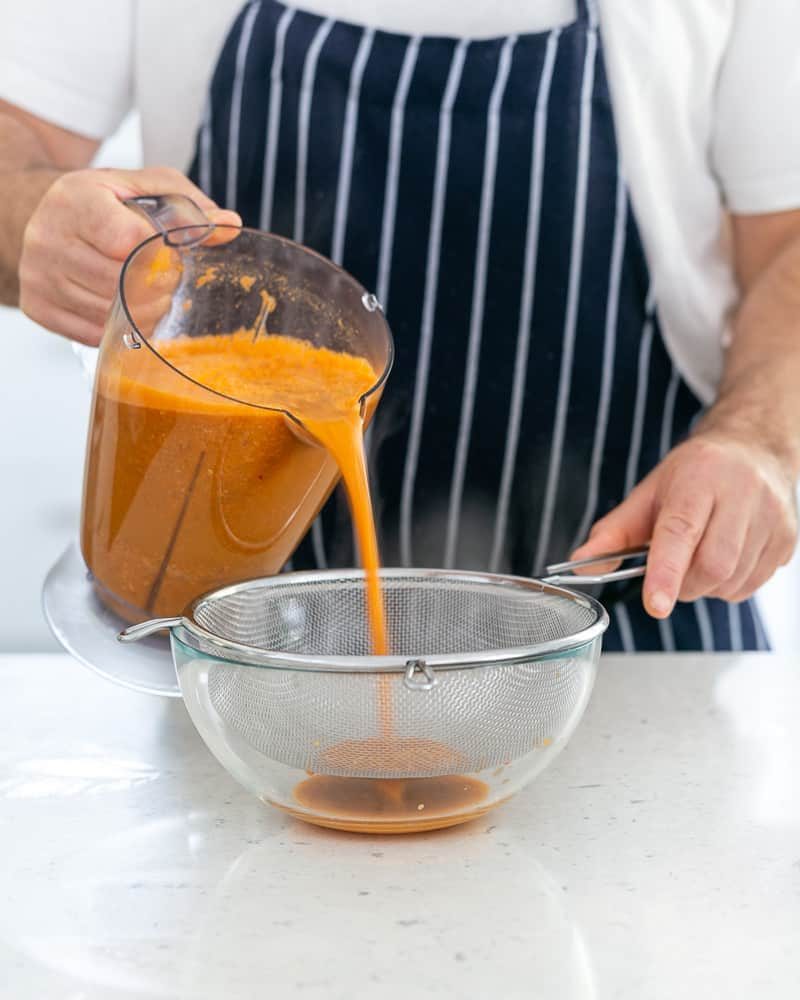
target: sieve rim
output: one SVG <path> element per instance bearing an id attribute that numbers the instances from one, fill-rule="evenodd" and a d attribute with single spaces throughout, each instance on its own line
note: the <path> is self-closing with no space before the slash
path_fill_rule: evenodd
<path id="1" fill-rule="evenodd" d="M 311 672 L 384 673 L 406 672 L 410 664 L 421 664 L 438 669 L 465 669 L 555 658 L 553 654 L 573 651 L 597 641 L 609 626 L 609 616 L 603 605 L 593 597 L 540 579 L 500 574 L 420 568 L 387 568 L 380 569 L 380 576 L 393 580 L 411 579 L 446 580 L 463 585 L 504 587 L 533 593 L 554 595 L 587 608 L 595 615 L 590 625 L 562 637 L 537 643 L 487 651 L 461 653 L 375 656 L 366 654 L 357 656 L 300 654 L 267 650 L 220 636 L 201 625 L 194 616 L 203 604 L 261 586 L 268 588 L 339 581 L 343 582 L 364 581 L 365 573 L 361 569 L 303 571 L 250 579 L 210 591 L 194 600 L 180 620 L 172 624 L 173 637 L 201 654 L 248 666 Z M 213 654 L 199 645 L 199 641 L 214 649 Z"/>

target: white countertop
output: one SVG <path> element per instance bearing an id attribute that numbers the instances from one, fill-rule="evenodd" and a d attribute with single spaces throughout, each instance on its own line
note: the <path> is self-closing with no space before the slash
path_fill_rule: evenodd
<path id="1" fill-rule="evenodd" d="M 338 834 L 303 825 L 257 802 L 235 784 L 206 750 L 181 704 L 117 689 L 64 656 L 0 656 L 0 985 L 0 995 L 18 1000 L 137 1000 L 147 998 L 361 1000 L 365 998 L 498 998 L 685 1000 L 796 1000 L 800 975 L 800 661 L 757 655 L 605 657 L 587 715 L 570 744 L 549 770 L 511 802 L 466 827 L 406 838 Z"/>

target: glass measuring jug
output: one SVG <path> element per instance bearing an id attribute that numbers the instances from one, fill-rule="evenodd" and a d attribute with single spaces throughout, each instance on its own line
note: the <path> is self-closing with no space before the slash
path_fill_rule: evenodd
<path id="1" fill-rule="evenodd" d="M 126 260 L 100 348 L 87 446 L 81 533 L 81 549 L 100 599 L 128 621 L 181 612 L 196 596 L 227 583 L 278 572 L 299 543 L 339 477 L 334 459 L 308 434 L 294 413 L 265 406 L 229 390 L 222 391 L 183 371 L 174 344 L 211 337 L 226 350 L 233 334 L 251 340 L 276 336 L 343 353 L 368 362 L 374 377 L 359 399 L 365 423 L 373 413 L 392 362 L 392 338 L 378 303 L 357 281 L 323 257 L 288 240 L 255 230 L 211 225 L 188 199 L 165 195 L 138 205 L 162 230 L 133 250 Z"/>

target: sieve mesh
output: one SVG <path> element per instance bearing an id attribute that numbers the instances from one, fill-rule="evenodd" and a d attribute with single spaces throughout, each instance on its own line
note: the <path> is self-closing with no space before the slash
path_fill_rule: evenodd
<path id="1" fill-rule="evenodd" d="M 462 576 L 455 574 L 390 576 L 385 570 L 382 577 L 387 624 L 393 655 L 418 658 L 440 654 L 485 653 L 565 639 L 593 624 L 599 616 L 594 605 L 556 591 L 532 589 L 509 578 Z M 193 615 L 196 622 L 217 636 L 268 651 L 321 656 L 370 656 L 370 644 L 363 579 L 358 575 L 304 574 L 295 579 L 287 577 L 264 581 L 207 597 L 196 604 Z"/>
<path id="2" fill-rule="evenodd" d="M 348 670 L 299 670 L 252 666 L 217 658 L 207 662 L 209 704 L 227 728 L 256 751 L 290 766 L 320 773 L 358 777 L 423 777 L 493 768 L 558 741 L 573 728 L 591 689 L 594 661 L 584 648 L 513 662 L 435 669 L 436 685 L 430 690 L 409 690 L 401 672 L 385 673 Z M 601 613 L 593 602 L 504 578 L 456 574 L 418 575 L 381 573 L 392 654 L 415 659 L 438 654 L 461 654 L 472 664 L 484 654 L 566 639 L 597 622 Z M 363 658 L 362 667 L 370 662 L 363 580 L 358 574 L 326 574 L 289 576 L 242 585 L 200 600 L 192 612 L 195 622 L 218 637 L 274 653 Z M 202 640 L 193 643 L 214 657 L 214 643 Z"/>

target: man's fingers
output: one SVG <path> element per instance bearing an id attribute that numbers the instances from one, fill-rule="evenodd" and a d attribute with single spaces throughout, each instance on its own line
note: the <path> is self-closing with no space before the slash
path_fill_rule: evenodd
<path id="1" fill-rule="evenodd" d="M 574 552 L 572 558 L 581 559 L 651 541 L 642 595 L 645 608 L 654 618 L 667 618 L 678 599 L 690 601 L 708 594 L 735 601 L 749 596 L 791 557 L 796 542 L 797 520 L 793 489 L 768 453 L 761 453 L 741 441 L 691 439 L 675 449 L 621 504 L 594 526 L 589 541 Z"/>
<path id="2" fill-rule="evenodd" d="M 682 478 L 673 483 L 657 515 L 652 535 L 643 590 L 643 599 L 646 611 L 657 619 L 669 616 L 679 595 L 685 576 L 704 533 L 712 510 L 713 495 L 710 490 L 698 487 L 695 478 Z"/>
<path id="3" fill-rule="evenodd" d="M 131 174 L 131 187 L 127 188 L 113 183 L 112 188 L 119 198 L 132 197 L 138 195 L 180 194 L 188 197 L 213 221 L 221 225 L 242 227 L 242 220 L 237 212 L 220 207 L 196 185 L 180 171 L 171 167 L 152 167 Z"/>
<path id="4" fill-rule="evenodd" d="M 738 574 L 745 552 L 745 544 L 751 519 L 752 503 L 745 498 L 740 502 L 734 497 L 728 495 L 717 500 L 703 535 L 680 588 L 679 598 L 683 601 L 692 601 L 724 585 Z M 760 539 L 754 537 L 751 542 L 760 549 Z"/>
<path id="5" fill-rule="evenodd" d="M 110 307 L 109 299 L 99 296 L 68 278 L 67 277 L 65 294 L 62 302 L 62 306 L 96 325 L 104 326 Z"/>
<path id="6" fill-rule="evenodd" d="M 570 560 L 580 560 L 628 548 L 645 543 L 649 539 L 652 527 L 654 492 L 654 480 L 647 476 L 629 495 L 626 499 L 606 515 L 595 523 L 586 542 L 570 554 Z M 619 561 L 592 565 L 575 572 L 592 574 L 611 572 L 619 566 Z"/>
<path id="7" fill-rule="evenodd" d="M 77 235 L 92 248 L 111 260 L 122 262 L 134 247 L 153 235 L 155 231 L 147 220 L 123 204 L 119 197 L 110 189 L 96 184 L 90 196 L 85 199 L 85 207 L 76 220 Z"/>
<path id="8" fill-rule="evenodd" d="M 105 316 L 116 291 L 120 265 L 136 246 L 155 234 L 150 222 L 123 204 L 124 199 L 143 195 L 176 194 L 188 196 L 215 225 L 208 243 L 226 243 L 237 237 L 242 223 L 237 213 L 223 210 L 177 169 L 159 167 L 135 171 L 92 169 L 65 172 L 49 186 L 26 226 L 19 266 L 20 304 L 28 316 L 51 329 L 89 344 L 98 342 Z M 189 212 L 184 224 L 191 224 L 195 217 Z M 176 224 L 181 224 L 182 212 L 175 213 Z"/>
<path id="9" fill-rule="evenodd" d="M 770 536 L 762 550 L 753 569 L 739 586 L 729 594 L 725 594 L 725 599 L 735 602 L 741 601 L 750 597 L 771 578 L 777 568 L 785 564 L 791 559 L 796 543 L 796 536 L 794 531 L 787 528 Z"/>
<path id="10" fill-rule="evenodd" d="M 216 208 L 216 203 L 178 169 L 167 166 L 154 166 L 135 171 L 99 170 L 95 171 L 98 178 L 119 200 L 142 195 L 155 195 L 182 194 L 188 196 L 204 211 Z"/>
<path id="11" fill-rule="evenodd" d="M 103 323 L 92 322 L 80 314 L 69 311 L 60 306 L 44 300 L 39 300 L 36 310 L 30 312 L 22 306 L 23 311 L 35 321 L 45 328 L 63 336 L 90 346 L 97 346 L 100 342 L 104 329 Z"/>
<path id="12" fill-rule="evenodd" d="M 232 241 L 239 235 L 239 231 L 242 226 L 242 220 L 238 213 L 229 210 L 213 209 L 207 213 L 210 220 L 217 226 L 204 241 L 204 245 L 213 246 L 227 243 Z"/>
<path id="13" fill-rule="evenodd" d="M 755 567 L 749 575 L 735 591 L 724 599 L 736 603 L 745 600 L 750 597 L 771 578 L 780 562 L 776 557 L 772 546 L 768 543 L 762 551 Z"/>
<path id="14" fill-rule="evenodd" d="M 746 583 L 755 572 L 769 542 L 769 529 L 760 518 L 750 521 L 736 574 L 710 591 L 708 596 L 730 601 L 744 599 L 736 596 L 743 590 Z"/>
<path id="15" fill-rule="evenodd" d="M 123 204 L 124 199 L 143 195 L 180 194 L 189 197 L 205 215 L 220 225 L 238 227 L 242 224 L 240 216 L 235 212 L 218 208 L 215 202 L 179 171 L 169 167 L 156 167 L 134 172 L 80 172 L 76 175 L 66 175 L 63 179 L 66 190 L 65 197 L 74 197 L 75 184 L 93 184 L 92 198 L 87 201 L 87 210 L 80 217 L 80 235 L 89 244 L 114 260 L 123 260 L 132 248 L 155 233 L 153 227 L 140 215 Z M 228 242 L 236 233 L 226 230 L 212 234 L 209 243 Z M 91 173 L 99 174 L 99 177 L 86 177 Z M 186 225 L 193 221 L 187 216 Z"/>
<path id="16" fill-rule="evenodd" d="M 121 266 L 120 262 L 109 259 L 83 241 L 76 239 L 68 245 L 67 251 L 69 280 L 104 298 L 110 303 L 116 293 Z"/>
<path id="17" fill-rule="evenodd" d="M 219 225 L 224 225 L 237 227 L 241 227 L 243 223 L 240 214 L 232 210 L 222 209 L 212 209 L 208 214 L 210 219 Z"/>

